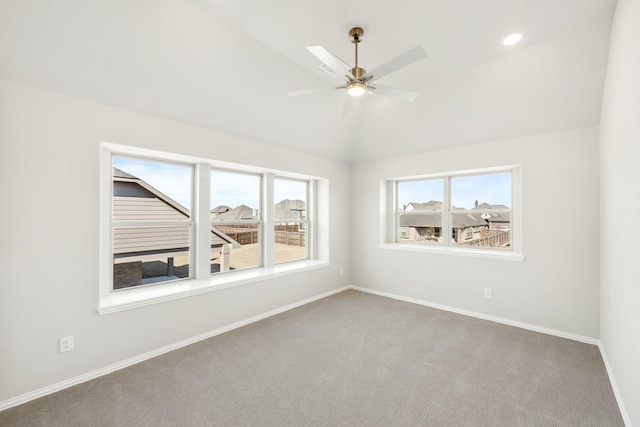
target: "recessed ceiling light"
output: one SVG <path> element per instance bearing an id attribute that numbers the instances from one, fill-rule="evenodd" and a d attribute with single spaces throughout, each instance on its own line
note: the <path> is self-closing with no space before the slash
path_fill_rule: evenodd
<path id="1" fill-rule="evenodd" d="M 502 40 L 502 44 L 506 46 L 509 46 L 514 45 L 521 41 L 522 37 L 523 39 L 523 34 L 521 33 L 516 33 L 509 35 Z"/>

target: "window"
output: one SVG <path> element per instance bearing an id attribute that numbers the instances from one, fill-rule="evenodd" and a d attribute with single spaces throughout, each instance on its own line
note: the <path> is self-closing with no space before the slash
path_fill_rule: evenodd
<path id="1" fill-rule="evenodd" d="M 475 251 L 514 254 L 520 255 L 519 223 L 515 220 L 519 205 L 519 167 L 507 167 L 496 169 L 458 172 L 421 177 L 399 178 L 387 181 L 388 185 L 383 186 L 391 197 L 386 196 L 393 208 L 391 231 L 388 235 L 392 237 L 394 244 L 407 244 L 414 248 L 432 248 L 442 250 L 455 250 L 459 253 L 469 253 Z"/>
<path id="2" fill-rule="evenodd" d="M 269 277 L 328 265 L 328 227 L 322 226 L 320 235 L 314 228 L 316 219 L 328 222 L 328 210 L 324 209 L 316 213 L 316 201 L 328 203 L 328 181 L 324 179 L 188 156 L 107 143 L 102 143 L 102 152 L 100 313 L 104 313 L 168 299 L 188 294 L 262 280 Z"/>
<path id="3" fill-rule="evenodd" d="M 112 287 L 115 290 L 190 277 L 190 266 L 193 222 L 191 217 L 192 183 L 192 166 L 132 158 L 113 156 L 112 179 L 111 228 L 113 249 L 112 260 L 113 264 Z"/>
<path id="4" fill-rule="evenodd" d="M 400 232 L 398 240 L 404 242 L 426 242 L 437 243 L 442 241 L 441 237 L 443 206 L 443 179 L 426 179 L 424 180 L 402 181 L 397 182 L 397 193 L 398 199 L 397 208 L 398 224 Z"/>
<path id="5" fill-rule="evenodd" d="M 260 241 L 261 237 L 262 223 L 260 219 L 261 178 L 259 175 L 212 169 L 211 174 L 211 270 L 212 274 L 234 270 L 262 266 Z"/>
<path id="6" fill-rule="evenodd" d="M 507 249 L 511 247 L 511 217 L 512 195 L 511 184 L 512 180 L 511 172 L 492 174 L 451 177 L 450 181 L 451 201 L 451 214 L 450 226 L 452 230 L 452 245 L 485 248 L 494 248 Z"/>
<path id="7" fill-rule="evenodd" d="M 276 178 L 274 182 L 274 235 L 275 239 L 274 262 L 279 263 L 307 258 L 307 231 L 308 227 L 307 214 L 307 205 L 308 183 L 304 181 Z"/>

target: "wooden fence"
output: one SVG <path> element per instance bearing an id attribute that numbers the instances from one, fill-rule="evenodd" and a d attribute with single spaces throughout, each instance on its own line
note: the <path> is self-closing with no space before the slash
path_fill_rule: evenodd
<path id="1" fill-rule="evenodd" d="M 306 237 L 305 233 L 299 232 L 279 231 L 275 231 L 275 243 L 282 243 L 288 245 L 305 246 L 306 241 Z"/>
<path id="2" fill-rule="evenodd" d="M 250 225 L 216 226 L 215 228 L 224 233 L 242 245 L 258 243 L 259 241 L 258 231 L 256 225 Z"/>
<path id="3" fill-rule="evenodd" d="M 494 230 L 482 230 L 487 233 L 490 235 L 462 243 L 460 243 L 461 246 L 480 247 L 508 247 L 510 244 L 510 231 Z"/>
<path id="4" fill-rule="evenodd" d="M 242 245 L 257 243 L 259 242 L 258 229 L 253 225 L 241 225 L 225 226 L 219 225 L 215 228 L 224 233 Z M 298 224 L 294 225 L 279 225 L 275 226 L 275 243 L 279 243 L 296 246 L 305 246 L 306 242 L 306 233 L 300 232 Z"/>

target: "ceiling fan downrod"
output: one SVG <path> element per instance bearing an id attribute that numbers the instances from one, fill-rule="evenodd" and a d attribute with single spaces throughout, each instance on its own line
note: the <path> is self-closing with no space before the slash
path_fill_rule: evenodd
<path id="1" fill-rule="evenodd" d="M 357 79 L 359 79 L 366 74 L 366 70 L 358 66 L 358 46 L 361 41 L 364 34 L 364 30 L 359 27 L 353 27 L 349 32 L 350 41 L 355 44 L 355 66 L 350 71 L 353 76 Z"/>
<path id="2" fill-rule="evenodd" d="M 356 78 L 354 80 L 349 77 L 349 81 L 347 84 L 347 93 L 352 96 L 359 96 L 365 93 L 367 86 L 365 82 L 360 78 L 366 74 L 366 70 L 358 66 L 358 46 L 362 39 L 364 31 L 361 27 L 354 27 L 349 32 L 350 41 L 355 44 L 355 66 L 350 69 L 350 73 Z"/>

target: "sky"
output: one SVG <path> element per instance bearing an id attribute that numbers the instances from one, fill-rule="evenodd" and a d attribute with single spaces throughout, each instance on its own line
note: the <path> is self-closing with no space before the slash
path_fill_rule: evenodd
<path id="1" fill-rule="evenodd" d="M 119 157 L 113 157 L 113 165 L 117 168 L 137 177 L 143 180 L 186 208 L 191 209 L 191 183 L 192 167 L 179 164 L 166 163 Z"/>
<path id="2" fill-rule="evenodd" d="M 113 165 L 122 170 L 143 180 L 185 207 L 191 210 L 191 184 L 192 168 L 185 165 L 119 157 L 113 157 Z M 260 182 L 260 175 L 237 173 L 218 170 L 214 170 L 212 174 L 211 191 L 212 209 L 223 204 L 232 208 L 244 204 L 253 208 L 259 208 Z M 295 199 L 306 200 L 306 183 L 302 181 L 276 178 L 274 184 L 274 199 L 276 203 L 285 199 Z"/>
<path id="3" fill-rule="evenodd" d="M 476 199 L 480 204 L 485 202 L 494 205 L 501 204 L 511 208 L 511 176 L 509 173 L 469 176 L 451 178 L 451 204 L 456 207 L 470 209 L 474 207 Z M 398 206 L 402 207 L 411 202 L 443 201 L 443 179 L 432 179 L 430 180 L 408 181 L 398 183 Z"/>

